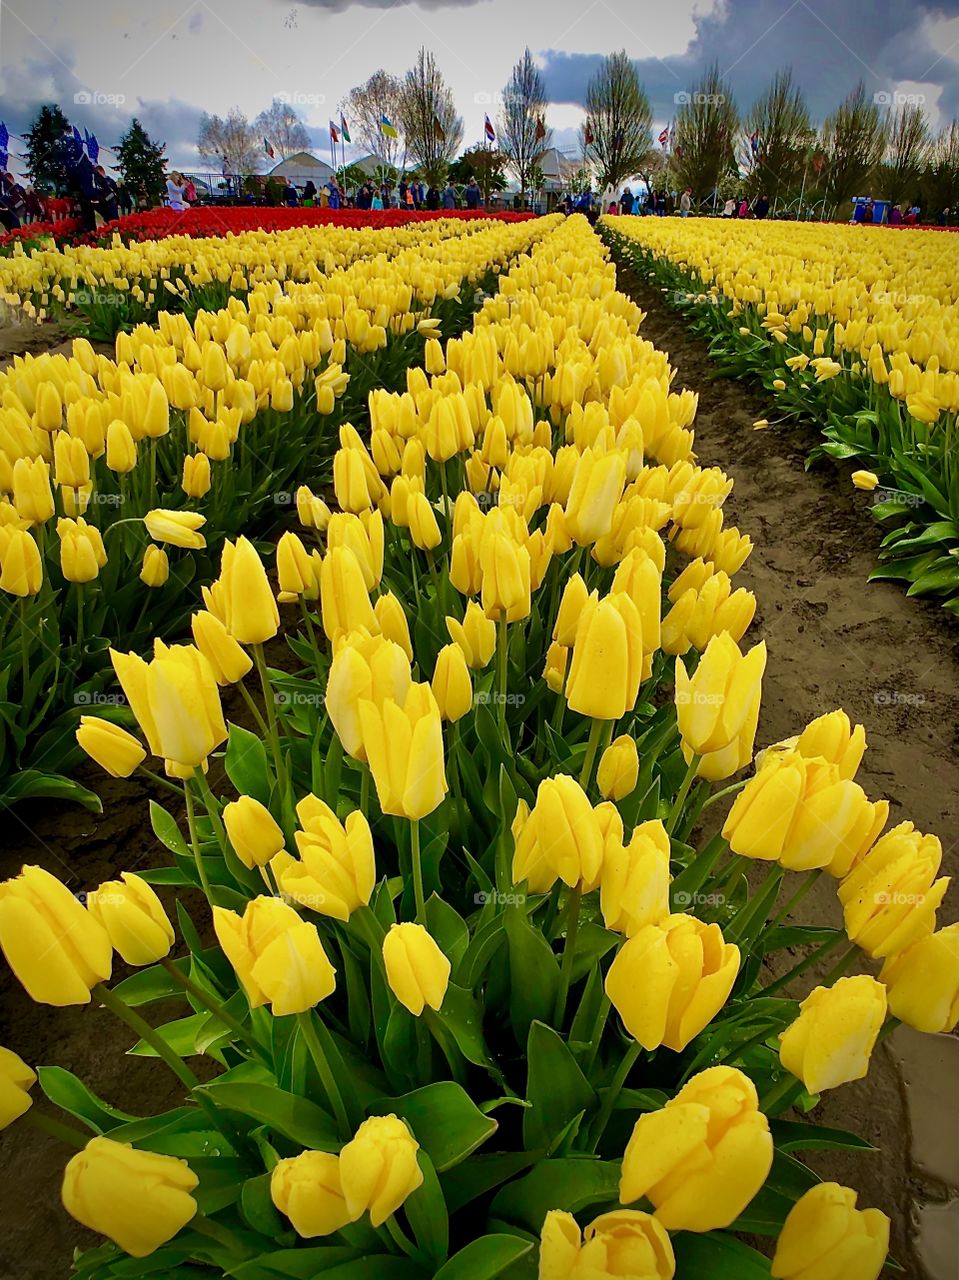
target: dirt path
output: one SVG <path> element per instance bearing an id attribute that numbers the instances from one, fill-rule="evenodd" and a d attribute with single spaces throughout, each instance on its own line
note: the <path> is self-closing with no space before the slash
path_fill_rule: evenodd
<path id="1" fill-rule="evenodd" d="M 688 333 L 683 318 L 666 307 L 659 292 L 634 275 L 622 271 L 619 283 L 648 313 L 640 332 L 668 354 L 677 372 L 675 387 L 689 386 L 701 395 L 695 424 L 698 461 L 721 466 L 736 482 L 726 508 L 729 520 L 751 535 L 756 548 L 735 582 L 755 590 L 759 607 L 751 635 L 766 638 L 769 650 L 758 742 L 763 745 L 791 736 L 816 715 L 841 707 L 867 727 L 869 749 L 858 778 L 872 796 L 891 800 L 890 825 L 907 819 L 942 838 L 944 873 L 959 873 L 957 723 L 959 719 L 959 633 L 937 606 L 908 598 L 894 583 L 867 583 L 882 534 L 868 513 L 868 497 L 850 485 L 851 466 L 827 462 L 805 473 L 805 454 L 819 436 L 813 424 L 753 431 L 751 422 L 776 413 L 764 392 L 716 375 L 705 344 Z M 909 1276 L 937 1278 L 917 1256 L 912 1227 L 919 1199 L 943 1200 L 945 1191 L 922 1185 L 909 1152 L 910 1117 L 894 1037 L 883 1045 L 867 1079 L 827 1095 L 814 1116 L 823 1123 L 853 1129 L 876 1145 L 883 1155 L 838 1158 L 835 1152 L 813 1162 L 822 1174 L 861 1189 L 860 1204 L 880 1206 L 894 1218 L 893 1250 Z M 833 887 L 822 881 L 798 913 L 803 920 L 841 923 Z M 959 894 L 955 877 L 939 919 L 947 923 L 959 916 Z M 922 1041 L 932 1053 L 938 1041 L 926 1036 Z"/>

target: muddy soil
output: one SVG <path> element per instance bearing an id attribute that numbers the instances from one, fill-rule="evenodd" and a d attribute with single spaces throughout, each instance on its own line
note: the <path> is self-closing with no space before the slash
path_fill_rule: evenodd
<path id="1" fill-rule="evenodd" d="M 805 456 L 819 437 L 815 422 L 753 431 L 754 420 L 775 418 L 775 408 L 763 391 L 717 375 L 704 343 L 689 334 L 682 316 L 668 309 L 658 291 L 631 273 L 621 272 L 620 285 L 648 312 L 640 333 L 669 355 L 676 372 L 675 390 L 687 386 L 699 392 L 695 446 L 701 465 L 719 464 L 735 481 L 726 518 L 751 536 L 756 547 L 735 582 L 755 590 L 759 609 L 748 637 L 765 638 L 769 650 L 757 746 L 790 737 L 815 716 L 841 706 L 867 729 L 869 748 L 858 778 L 872 798 L 887 797 L 891 803 L 890 826 L 907 819 L 943 840 L 943 873 L 955 877 L 939 917 L 947 923 L 959 915 L 957 812 L 959 808 L 959 632 L 937 605 L 909 598 L 894 583 L 867 583 L 883 533 L 869 515 L 869 496 L 851 486 L 851 465 L 826 461 L 805 472 Z M 809 1161 L 822 1175 L 860 1189 L 860 1206 L 879 1206 L 893 1218 L 892 1250 L 911 1278 L 928 1275 L 914 1249 L 911 1226 L 920 1185 L 909 1158 L 910 1136 L 901 1078 L 891 1048 L 895 1036 L 876 1053 L 868 1078 L 826 1095 L 812 1118 L 859 1133 L 879 1149 L 874 1156 L 827 1152 Z M 798 909 L 797 921 L 841 924 L 833 885 L 822 881 Z M 815 983 L 808 974 L 791 994 L 803 996 Z"/>

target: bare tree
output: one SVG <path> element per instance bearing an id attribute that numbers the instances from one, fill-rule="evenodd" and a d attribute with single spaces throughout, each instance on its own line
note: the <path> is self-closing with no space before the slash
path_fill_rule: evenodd
<path id="1" fill-rule="evenodd" d="M 720 182 L 735 166 L 734 147 L 739 128 L 739 116 L 730 85 L 720 74 L 718 65 L 714 63 L 706 69 L 702 77 L 692 90 L 677 96 L 680 105 L 674 134 L 671 166 L 681 185 L 690 187 L 701 200 L 715 190 Z"/>
<path id="2" fill-rule="evenodd" d="M 938 215 L 949 209 L 951 213 L 951 222 L 954 226 L 959 202 L 959 120 L 954 120 L 939 133 L 932 145 L 924 183 L 931 209 Z"/>
<path id="3" fill-rule="evenodd" d="M 205 113 L 201 118 L 197 144 L 198 150 L 203 157 L 226 162 L 230 174 L 243 175 L 256 172 L 262 158 L 262 143 L 256 131 L 238 107 L 233 107 L 225 118 Z"/>
<path id="4" fill-rule="evenodd" d="M 821 184 L 828 201 L 837 206 L 864 190 L 883 155 L 885 143 L 885 134 L 879 106 L 867 97 L 864 83 L 860 81 L 823 125 L 820 138 L 821 147 L 825 160 Z"/>
<path id="5" fill-rule="evenodd" d="M 924 109 L 920 103 L 904 103 L 890 113 L 886 122 L 886 147 L 883 174 L 885 182 L 885 193 L 894 204 L 915 197 L 920 177 L 930 156 L 931 133 Z"/>
<path id="6" fill-rule="evenodd" d="M 381 69 L 376 71 L 366 82 L 353 88 L 339 106 L 348 122 L 352 134 L 364 148 L 382 158 L 391 168 L 397 168 L 400 159 L 401 145 L 399 137 L 391 137 L 383 132 L 381 125 L 384 115 L 398 130 L 401 126 L 401 108 L 403 81 Z"/>
<path id="7" fill-rule="evenodd" d="M 263 139 L 269 141 L 283 159 L 297 152 L 308 150 L 310 146 L 310 139 L 302 118 L 291 105 L 280 98 L 275 98 L 269 108 L 261 112 L 255 119 L 253 128 L 261 134 Z"/>
<path id="8" fill-rule="evenodd" d="M 583 155 L 595 170 L 600 187 L 618 187 L 620 183 L 641 169 L 651 147 L 652 111 L 649 100 L 640 82 L 634 64 L 622 49 L 607 56 L 588 84 L 586 92 L 586 117 L 581 133 Z"/>
<path id="9" fill-rule="evenodd" d="M 445 182 L 448 168 L 458 153 L 463 137 L 463 120 L 456 112 L 453 96 L 431 52 L 421 47 L 414 67 L 406 73 L 401 92 L 399 116 L 402 122 L 407 154 L 431 185 L 440 186 Z"/>
<path id="10" fill-rule="evenodd" d="M 772 199 L 784 198 L 801 183 L 802 175 L 815 134 L 802 92 L 794 82 L 791 68 L 787 67 L 777 72 L 765 93 L 755 103 L 746 122 L 747 141 L 750 157 L 749 187 L 753 194 L 767 193 Z"/>
<path id="11" fill-rule="evenodd" d="M 499 120 L 499 143 L 508 163 L 508 167 L 517 180 L 521 195 L 524 199 L 533 173 L 538 170 L 543 156 L 551 144 L 552 132 L 545 124 L 547 101 L 544 83 L 528 47 L 513 69 L 503 93 L 503 105 Z"/>

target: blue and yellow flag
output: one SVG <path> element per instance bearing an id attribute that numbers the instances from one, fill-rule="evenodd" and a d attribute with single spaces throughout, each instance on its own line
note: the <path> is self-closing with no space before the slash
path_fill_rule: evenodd
<path id="1" fill-rule="evenodd" d="M 381 132 L 386 136 L 392 138 L 398 138 L 398 131 L 386 115 L 382 115 L 380 123 Z"/>

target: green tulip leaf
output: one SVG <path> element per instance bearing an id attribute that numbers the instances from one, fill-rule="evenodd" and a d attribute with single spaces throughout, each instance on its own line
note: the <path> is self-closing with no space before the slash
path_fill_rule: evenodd
<path id="1" fill-rule="evenodd" d="M 557 1137 L 576 1115 L 591 1108 L 597 1097 L 567 1045 L 552 1028 L 536 1020 L 531 1025 L 527 1045 L 528 1079 L 526 1096 L 531 1106 L 523 1112 L 523 1143 L 527 1150 L 550 1149 Z"/>
<path id="2" fill-rule="evenodd" d="M 424 1181 L 404 1202 L 403 1208 L 419 1248 L 427 1255 L 434 1266 L 438 1266 L 447 1260 L 449 1252 L 449 1214 L 433 1163 L 422 1146 L 417 1157 Z"/>
<path id="3" fill-rule="evenodd" d="M 677 1275 L 709 1277 L 709 1280 L 770 1280 L 770 1261 L 755 1250 L 728 1235 L 712 1232 L 704 1234 L 681 1232 L 671 1238 L 677 1263 Z"/>
<path id="4" fill-rule="evenodd" d="M 848 1131 L 807 1123 L 776 1119 L 769 1123 L 777 1149 L 781 1151 L 794 1151 L 824 1149 L 845 1149 L 861 1151 L 872 1151 L 876 1149 L 864 1139 Z"/>
<path id="5" fill-rule="evenodd" d="M 244 1221 L 249 1228 L 269 1238 L 274 1238 L 288 1229 L 285 1221 L 274 1206 L 270 1192 L 271 1174 L 265 1173 L 254 1178 L 248 1179 L 243 1185 L 240 1197 L 240 1212 Z"/>
<path id="6" fill-rule="evenodd" d="M 199 1087 L 216 1105 L 239 1113 L 267 1126 L 273 1131 L 307 1148 L 336 1152 L 341 1146 L 334 1122 L 328 1113 L 309 1099 L 291 1094 L 267 1084 L 214 1080 Z"/>
<path id="7" fill-rule="evenodd" d="M 516 906 L 510 906 L 504 914 L 509 957 L 510 1015 L 514 1032 L 520 1045 L 525 1045 L 532 1022 L 538 1020 L 547 1023 L 551 1020 L 560 981 L 559 965 L 553 950 L 540 932 L 531 928 L 524 912 Z"/>
<path id="8" fill-rule="evenodd" d="M 150 800 L 149 809 L 152 828 L 154 833 L 164 846 L 173 852 L 187 858 L 193 857 L 180 831 L 178 824 L 171 814 L 161 805 L 154 800 Z"/>
<path id="9" fill-rule="evenodd" d="M 534 1244 L 520 1237 L 504 1234 L 490 1234 L 474 1240 L 447 1262 L 435 1275 L 434 1280 L 491 1280 L 533 1252 Z"/>
<path id="10" fill-rule="evenodd" d="M 437 1171 L 442 1172 L 453 1167 L 475 1151 L 496 1132 L 498 1125 L 495 1119 L 483 1114 L 461 1086 L 451 1081 L 439 1081 L 398 1097 L 379 1099 L 367 1108 L 369 1114 L 386 1115 L 393 1113 L 406 1121 L 420 1145 L 427 1153 Z"/>
<path id="11" fill-rule="evenodd" d="M 525 1228 L 538 1236 L 548 1211 L 559 1206 L 574 1214 L 591 1206 L 617 1200 L 621 1165 L 619 1161 L 605 1161 L 581 1157 L 569 1157 L 542 1161 L 526 1175 L 508 1184 L 493 1198 L 490 1214 Z"/>
<path id="12" fill-rule="evenodd" d="M 100 1136 L 125 1123 L 135 1121 L 136 1117 L 112 1107 L 98 1098 L 72 1072 L 57 1066 L 42 1066 L 36 1069 L 40 1084 L 44 1093 L 54 1104 L 78 1119 Z"/>
<path id="13" fill-rule="evenodd" d="M 239 794 L 252 797 L 269 808 L 271 782 L 272 777 L 266 747 L 261 738 L 241 726 L 231 723 L 224 762 L 226 774 Z"/>
<path id="14" fill-rule="evenodd" d="M 317 1247 L 277 1250 L 241 1263 L 230 1270 L 231 1280 L 270 1280 L 274 1277 L 282 1277 L 288 1280 L 313 1280 L 320 1275 L 326 1275 L 339 1266 L 359 1261 L 361 1256 L 358 1250 L 341 1246 L 321 1246 Z"/>

